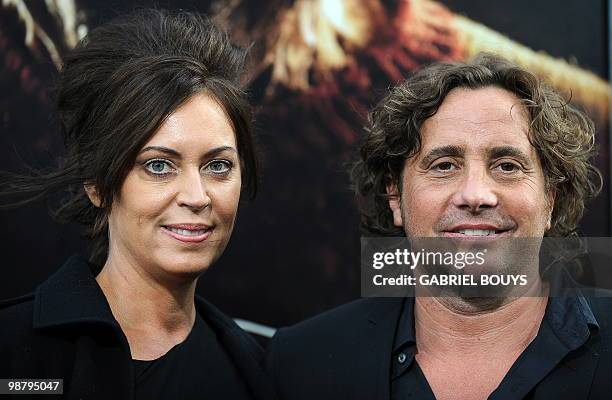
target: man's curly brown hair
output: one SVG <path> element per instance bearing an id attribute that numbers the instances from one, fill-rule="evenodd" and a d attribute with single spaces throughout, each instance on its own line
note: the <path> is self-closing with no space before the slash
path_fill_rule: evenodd
<path id="1" fill-rule="evenodd" d="M 596 151 L 593 123 L 585 114 L 574 108 L 538 76 L 498 56 L 482 53 L 469 63 L 457 62 L 446 62 L 433 64 L 418 71 L 403 83 L 393 88 L 369 114 L 367 132 L 360 150 L 360 158 L 353 166 L 351 173 L 360 202 L 362 227 L 366 233 L 390 236 L 404 235 L 403 229 L 394 226 L 391 212 L 388 205 L 387 185 L 391 182 L 399 184 L 406 160 L 419 152 L 421 144 L 420 129 L 425 120 L 434 115 L 450 91 L 456 88 L 476 89 L 489 86 L 496 86 L 509 91 L 522 100 L 530 116 L 529 140 L 536 150 L 542 165 L 547 189 L 555 191 L 555 202 L 552 214 L 551 226 L 545 236 L 566 236 L 574 233 L 583 214 L 586 201 L 599 193 L 602 185 L 601 173 L 590 163 Z"/>

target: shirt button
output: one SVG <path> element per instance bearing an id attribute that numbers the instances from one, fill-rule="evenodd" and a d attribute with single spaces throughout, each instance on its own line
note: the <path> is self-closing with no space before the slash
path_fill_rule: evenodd
<path id="1" fill-rule="evenodd" d="M 401 353 L 399 354 L 397 359 L 400 364 L 403 364 L 406 360 L 407 357 L 406 356 L 404 353 Z"/>

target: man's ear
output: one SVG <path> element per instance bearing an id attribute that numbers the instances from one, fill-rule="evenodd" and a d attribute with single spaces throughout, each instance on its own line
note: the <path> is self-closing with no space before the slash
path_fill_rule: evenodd
<path id="1" fill-rule="evenodd" d="M 397 185 L 393 180 L 394 179 L 389 178 L 386 187 L 388 198 L 388 203 L 389 207 L 392 212 L 393 222 L 396 227 L 403 227 L 403 221 L 401 209 L 401 199 L 400 192 Z"/>
<path id="2" fill-rule="evenodd" d="M 548 220 L 546 226 L 546 231 L 550 230 L 552 225 L 552 216 L 554 209 L 556 197 L 556 189 L 551 187 L 547 196 L 549 214 L 548 216 Z"/>
<path id="3" fill-rule="evenodd" d="M 102 203 L 100 197 L 96 188 L 93 184 L 87 183 L 84 184 L 84 189 L 87 195 L 91 202 L 95 207 L 100 208 Z"/>

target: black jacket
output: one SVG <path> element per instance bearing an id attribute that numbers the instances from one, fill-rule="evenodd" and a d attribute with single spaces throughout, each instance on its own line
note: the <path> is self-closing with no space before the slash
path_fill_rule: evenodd
<path id="1" fill-rule="evenodd" d="M 369 298 L 356 301 L 327 312 L 291 327 L 278 330 L 268 347 L 267 369 L 273 380 L 280 400 L 304 400 L 308 399 L 327 400 L 390 400 L 390 388 L 391 359 L 396 329 L 403 305 L 404 298 Z M 578 351 L 570 353 L 553 372 L 546 376 L 536 387 L 534 399 L 612 399 L 612 298 L 587 298 L 600 330 Z"/>
<path id="2" fill-rule="evenodd" d="M 0 303 L 0 378 L 64 378 L 64 398 L 75 399 L 133 399 L 133 374 L 131 358 L 127 340 L 113 316 L 101 290 L 88 263 L 80 257 L 71 257 L 60 270 L 39 286 L 34 294 Z M 255 341 L 229 318 L 203 299 L 196 297 L 196 310 L 216 333 L 228 354 L 235 364 L 256 399 L 265 400 L 273 398 L 273 391 L 261 369 L 263 351 Z M 26 396 L 14 396 L 22 400 Z"/>

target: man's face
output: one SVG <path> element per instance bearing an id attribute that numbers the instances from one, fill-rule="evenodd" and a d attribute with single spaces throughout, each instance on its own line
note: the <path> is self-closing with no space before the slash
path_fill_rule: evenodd
<path id="1" fill-rule="evenodd" d="M 549 228 L 554 195 L 546 190 L 543 171 L 535 149 L 528 140 L 529 118 L 526 110 L 517 97 L 503 89 L 491 86 L 474 90 L 461 88 L 454 89 L 447 96 L 436 114 L 425 121 L 421 129 L 422 145 L 420 152 L 406 161 L 402 175 L 401 195 L 390 198 L 389 205 L 392 211 L 395 225 L 404 229 L 408 237 L 452 237 L 469 240 L 473 236 L 488 235 L 487 239 L 502 237 L 542 237 Z M 397 186 L 389 185 L 388 190 L 393 196 L 399 193 Z"/>

